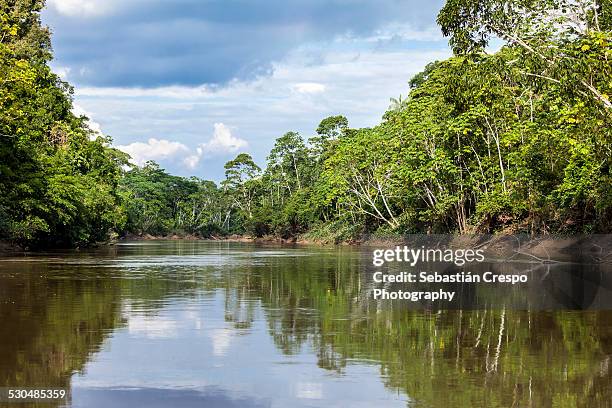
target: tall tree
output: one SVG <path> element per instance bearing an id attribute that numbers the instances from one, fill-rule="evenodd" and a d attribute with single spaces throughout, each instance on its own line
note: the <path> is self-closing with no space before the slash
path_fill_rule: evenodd
<path id="1" fill-rule="evenodd" d="M 52 56 L 49 32 L 41 23 L 39 14 L 45 2 L 34 0 L 0 0 L 0 192 L 0 236 L 26 244 L 53 245 L 79 245 L 105 239 L 110 231 L 120 228 L 124 218 L 116 188 L 126 156 L 109 147 L 110 139 L 96 137 L 86 124 L 86 118 L 75 117 L 72 113 L 71 87 L 50 71 L 48 63 Z"/>
<path id="2" fill-rule="evenodd" d="M 283 187 L 289 196 L 306 185 L 308 174 L 309 165 L 308 160 L 308 151 L 301 136 L 295 132 L 288 132 L 277 140 L 267 159 L 268 163 L 267 171 L 274 174 L 277 179 L 281 181 Z"/>
<path id="3" fill-rule="evenodd" d="M 250 220 L 253 216 L 253 210 L 258 189 L 258 179 L 262 169 L 257 165 L 249 154 L 241 153 L 234 159 L 225 164 L 225 179 L 222 183 L 223 188 L 232 200 L 232 205 L 240 209 Z"/>

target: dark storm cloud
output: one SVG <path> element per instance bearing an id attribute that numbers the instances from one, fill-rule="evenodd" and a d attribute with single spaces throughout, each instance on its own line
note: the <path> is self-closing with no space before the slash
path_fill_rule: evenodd
<path id="1" fill-rule="evenodd" d="M 85 15 L 61 13 L 52 4 L 44 14 L 44 19 L 53 29 L 56 64 L 70 69 L 69 80 L 79 86 L 148 87 L 178 85 L 222 84 L 234 78 L 247 79 L 268 71 L 272 61 L 278 60 L 295 47 L 312 42 L 330 40 L 338 35 L 349 34 L 356 36 L 366 35 L 390 23 L 405 24 L 415 29 L 425 28 L 435 24 L 435 16 L 443 1 L 389 0 L 283 0 L 236 1 L 220 0 L 136 0 L 126 1 L 104 0 L 87 0 L 92 4 L 110 2 L 106 13 Z M 50 0 L 60 4 L 63 0 Z"/>

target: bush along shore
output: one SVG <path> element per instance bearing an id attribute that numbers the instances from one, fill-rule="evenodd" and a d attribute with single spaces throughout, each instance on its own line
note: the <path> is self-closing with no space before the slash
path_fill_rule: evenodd
<path id="1" fill-rule="evenodd" d="M 612 64 L 612 2 L 543 1 L 478 2 L 456 0 L 447 2 L 437 17 L 442 31 L 449 39 L 454 55 L 445 61 L 434 61 L 408 82 L 406 97 L 395 98 L 379 124 L 371 128 L 352 128 L 344 115 L 325 117 L 309 138 L 290 131 L 277 139 L 262 169 L 246 152 L 225 164 L 225 179 L 219 182 L 173 176 L 153 162 L 125 171 L 130 157 L 112 147 L 111 140 L 90 131 L 86 118 L 72 114 L 72 88 L 51 71 L 48 64 L 52 57 L 49 33 L 40 23 L 41 2 L 18 0 L 20 7 L 0 7 L 0 75 L 11 80 L 0 85 L 0 239 L 29 248 L 80 247 L 125 235 L 227 237 L 232 235 L 339 243 L 359 241 L 360 237 L 442 233 L 567 234 L 612 232 Z M 506 42 L 497 52 L 487 52 L 487 42 L 493 36 Z"/>

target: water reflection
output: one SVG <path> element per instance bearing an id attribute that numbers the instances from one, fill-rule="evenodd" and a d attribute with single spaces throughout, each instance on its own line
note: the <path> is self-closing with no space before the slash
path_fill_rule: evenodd
<path id="1" fill-rule="evenodd" d="M 124 323 L 120 314 L 121 302 L 119 281 L 108 279 L 102 274 L 93 276 L 89 279 L 53 279 L 54 268 L 44 263 L 33 263 L 21 262 L 17 265 L 3 265 L 0 274 L 0 386 L 32 388 L 36 387 L 69 388 L 72 375 L 81 371 L 92 354 L 98 352 L 113 330 L 121 327 Z"/>
<path id="2" fill-rule="evenodd" d="M 154 408 L 170 407 L 199 408 L 203 407 L 210 408 L 262 408 L 271 406 L 268 401 L 262 401 L 257 398 L 236 397 L 221 390 L 214 389 L 203 391 L 176 389 L 136 388 L 129 389 L 121 388 L 114 389 L 76 389 L 75 398 L 83 407 L 102 407 L 125 408 L 141 407 Z"/>
<path id="3" fill-rule="evenodd" d="M 0 260 L 0 386 L 63 386 L 71 388 L 71 405 L 76 407 L 119 406 L 414 406 L 437 407 L 460 406 L 567 406 L 606 407 L 612 399 L 612 312 L 604 310 L 577 310 L 598 305 L 604 309 L 611 273 L 588 266 L 528 266 L 512 264 L 486 265 L 499 271 L 530 268 L 535 279 L 528 289 L 487 290 L 462 285 L 461 307 L 492 305 L 471 310 L 439 310 L 432 304 L 414 311 L 406 302 L 378 302 L 367 296 L 373 285 L 367 252 L 347 248 L 270 248 L 224 243 L 182 242 L 134 243 L 66 257 L 59 255 Z M 548 312 L 552 304 L 573 310 Z"/>

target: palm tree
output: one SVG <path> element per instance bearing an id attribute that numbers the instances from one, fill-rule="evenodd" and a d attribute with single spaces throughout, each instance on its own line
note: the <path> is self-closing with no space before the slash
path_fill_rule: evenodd
<path id="1" fill-rule="evenodd" d="M 403 99 L 402 95 L 400 94 L 398 98 L 390 98 L 391 105 L 390 103 L 389 110 L 394 111 L 401 111 L 404 107 L 405 109 L 408 99 Z"/>

